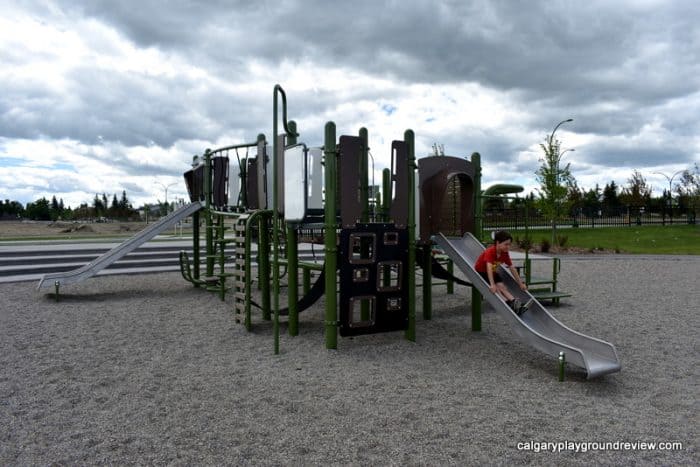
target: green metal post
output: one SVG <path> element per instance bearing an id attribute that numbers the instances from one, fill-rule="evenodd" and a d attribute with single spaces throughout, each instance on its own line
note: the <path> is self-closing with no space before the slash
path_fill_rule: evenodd
<path id="1" fill-rule="evenodd" d="M 559 359 L 559 381 L 562 382 L 565 380 L 565 355 L 564 351 L 560 351 L 558 361 Z"/>
<path id="2" fill-rule="evenodd" d="M 205 207 L 205 214 L 206 230 L 205 234 L 206 244 L 206 277 L 209 278 L 213 276 L 214 264 L 213 224 L 211 209 L 212 197 L 212 176 L 211 151 L 207 149 L 204 155 L 205 162 L 204 175 Z"/>
<path id="3" fill-rule="evenodd" d="M 278 199 L 279 185 L 278 187 L 279 170 L 277 158 L 278 122 L 278 95 L 282 96 L 282 117 L 284 129 L 287 136 L 298 136 L 296 133 L 291 131 L 288 124 L 286 94 L 281 86 L 278 84 L 274 86 L 273 95 L 273 197 L 272 205 L 273 215 L 272 221 L 273 239 L 273 298 L 274 320 L 273 326 L 274 338 L 274 353 L 279 355 L 279 294 L 280 290 L 279 279 L 279 231 L 280 225 Z"/>
<path id="4" fill-rule="evenodd" d="M 446 293 L 449 294 L 454 294 L 454 281 L 450 279 L 448 279 L 446 285 Z M 448 258 L 447 263 L 447 270 L 450 274 L 452 276 L 454 272 L 454 264 L 452 260 Z"/>
<path id="5" fill-rule="evenodd" d="M 297 230 L 294 225 L 287 223 L 286 227 L 288 280 L 288 307 L 289 311 L 288 324 L 288 332 L 290 336 L 294 336 L 298 335 L 298 260 Z M 290 121 L 287 128 L 295 135 L 287 137 L 287 145 L 292 145 L 297 144 L 297 131 L 296 122 Z"/>
<path id="6" fill-rule="evenodd" d="M 258 246 L 259 274 L 260 279 L 259 284 L 262 296 L 262 315 L 263 319 L 269 321 L 271 318 L 271 304 L 270 281 L 270 267 L 269 234 L 269 226 L 267 216 L 260 216 L 258 232 L 259 233 Z"/>
<path id="7" fill-rule="evenodd" d="M 326 293 L 325 312 L 325 340 L 327 349 L 336 349 L 338 324 L 337 319 L 337 297 L 336 293 L 337 283 L 336 267 L 337 263 L 337 251 L 336 214 L 337 210 L 336 201 L 337 176 L 336 163 L 337 152 L 336 147 L 336 130 L 334 122 L 327 122 L 325 126 L 324 147 L 325 179 L 325 286 Z"/>
<path id="8" fill-rule="evenodd" d="M 415 329 L 416 319 L 416 282 L 415 278 L 416 256 L 416 230 L 415 207 L 415 172 L 417 167 L 415 157 L 415 136 L 413 131 L 409 129 L 404 132 L 404 139 L 408 148 L 408 251 L 408 263 L 407 267 L 408 281 L 408 328 L 406 332 L 406 338 L 411 341 L 415 341 L 416 337 Z"/>
<path id="9" fill-rule="evenodd" d="M 193 268 L 194 286 L 199 288 L 200 270 L 200 212 L 198 211 L 192 215 L 193 229 Z"/>
<path id="10" fill-rule="evenodd" d="M 472 154 L 471 159 L 474 170 L 474 190 L 475 234 L 479 240 L 483 237 L 483 229 L 481 189 L 481 159 L 480 154 L 476 152 Z M 472 287 L 472 331 L 475 332 L 481 331 L 482 297 L 480 293 L 476 287 Z"/>
<path id="11" fill-rule="evenodd" d="M 428 244 L 423 246 L 424 254 L 424 261 L 425 267 L 423 271 L 423 319 L 428 320 L 432 319 L 432 263 L 431 252 L 432 248 L 430 244 Z"/>

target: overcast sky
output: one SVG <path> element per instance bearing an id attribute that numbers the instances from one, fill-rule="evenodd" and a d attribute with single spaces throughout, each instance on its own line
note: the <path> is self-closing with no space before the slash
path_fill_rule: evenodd
<path id="1" fill-rule="evenodd" d="M 95 193 L 118 194 L 125 190 L 135 206 L 164 199 L 164 187 L 169 185 L 168 200 L 186 195 L 182 174 L 203 149 L 256 140 L 257 133 L 272 134 L 272 90 L 279 82 L 287 92 L 290 119 L 296 119 L 303 143 L 321 146 L 325 121 L 335 120 L 339 134 L 357 134 L 360 127 L 367 126 L 377 173 L 389 163 L 391 140 L 401 138 L 408 127 L 415 131 L 417 156 L 429 155 L 433 143 L 444 144 L 446 154 L 463 157 L 477 151 L 482 154 L 484 187 L 497 183 L 517 183 L 534 190 L 542 143 L 558 122 L 573 117 L 555 133 L 567 152 L 564 157 L 581 187 L 603 186 L 613 180 L 622 187 L 635 169 L 641 171 L 658 196 L 669 182 L 656 171 L 669 176 L 700 161 L 700 2 L 639 0 L 539 1 L 436 1 L 210 0 L 34 1 L 0 0 L 0 197 L 25 203 L 54 195 L 73 207 L 93 200 Z"/>

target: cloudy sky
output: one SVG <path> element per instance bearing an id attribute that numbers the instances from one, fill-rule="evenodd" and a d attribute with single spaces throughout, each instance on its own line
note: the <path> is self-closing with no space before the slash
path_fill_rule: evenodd
<path id="1" fill-rule="evenodd" d="M 204 149 L 255 140 L 257 133 L 272 134 L 272 90 L 278 82 L 287 92 L 290 118 L 297 121 L 302 140 L 309 145 L 322 145 L 324 122 L 334 120 L 339 134 L 356 134 L 361 126 L 367 127 L 377 172 L 388 165 L 391 139 L 400 139 L 407 128 L 415 130 L 417 156 L 429 155 L 433 143 L 443 144 L 448 155 L 482 154 L 484 183 L 518 183 L 530 190 L 537 187 L 535 176 L 541 154 L 539 146 L 558 122 L 573 117 L 555 133 L 567 152 L 564 157 L 582 188 L 614 182 L 624 186 L 634 169 L 641 171 L 658 195 L 669 182 L 657 172 L 671 175 L 700 161 L 700 2 L 693 0 L 546 1 L 452 0 L 355 1 L 291 0 L 49 1 L 0 0 L 0 198 L 28 202 L 54 195 L 73 207 L 92 200 L 96 193 L 119 194 L 124 190 L 135 205 L 164 199 L 164 187 L 169 186 L 168 199 L 186 196 L 182 174 Z"/>

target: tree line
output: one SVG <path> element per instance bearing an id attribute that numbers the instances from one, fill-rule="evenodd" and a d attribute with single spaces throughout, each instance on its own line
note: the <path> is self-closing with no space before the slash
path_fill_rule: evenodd
<path id="1" fill-rule="evenodd" d="M 530 200 L 545 218 L 550 219 L 553 226 L 563 217 L 584 215 L 590 217 L 638 213 L 643 210 L 647 210 L 670 215 L 689 215 L 695 218 L 700 208 L 700 168 L 697 163 L 682 172 L 679 182 L 675 186 L 664 189 L 660 197 L 652 197 L 652 189 L 641 172 L 635 169 L 624 187 L 618 187 L 613 180 L 602 189 L 597 185 L 588 191 L 580 188 L 571 170 L 570 162 L 562 166 L 562 156 L 567 150 L 561 151 L 561 142 L 548 137 L 545 144 L 540 144 L 543 154 L 540 168 L 534 173 L 540 186 L 535 197 L 534 193 L 529 196 Z"/>
<path id="2" fill-rule="evenodd" d="M 35 220 L 76 220 L 108 218 L 122 220 L 136 220 L 140 217 L 138 211 L 134 209 L 125 192 L 123 191 L 120 199 L 115 193 L 110 201 L 105 193 L 101 195 L 96 194 L 91 205 L 84 203 L 74 209 L 65 205 L 62 199 L 57 199 L 55 194 L 50 201 L 45 196 L 24 206 L 19 202 L 6 199 L 0 204 L 0 219 L 14 219 L 23 218 Z"/>
<path id="3" fill-rule="evenodd" d="M 530 194 L 524 198 L 518 198 L 509 203 L 514 207 L 527 202 L 547 217 L 572 217 L 581 215 L 589 217 L 608 217 L 641 210 L 669 214 L 672 208 L 674 215 L 685 215 L 700 209 L 700 176 L 694 176 L 694 183 L 679 184 L 673 192 L 665 188 L 660 196 L 652 196 L 652 188 L 640 172 L 635 170 L 627 181 L 626 186 L 620 186 L 613 180 L 601 187 L 597 184 L 592 188 L 586 189 L 580 187 L 574 178 L 561 187 L 563 195 L 561 199 L 548 198 L 540 191 Z M 486 209 L 498 209 L 498 200 L 486 200 Z"/>

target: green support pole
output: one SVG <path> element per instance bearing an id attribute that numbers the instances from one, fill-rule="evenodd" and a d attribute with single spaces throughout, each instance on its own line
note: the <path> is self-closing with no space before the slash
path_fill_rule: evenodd
<path id="1" fill-rule="evenodd" d="M 415 157 L 415 139 L 414 132 L 410 129 L 405 131 L 404 136 L 404 140 L 407 144 L 408 148 L 408 241 L 408 263 L 407 267 L 408 281 L 408 328 L 406 331 L 406 338 L 411 341 L 415 342 L 416 338 L 415 328 L 416 316 L 416 282 L 415 278 L 416 256 L 416 230 L 415 207 L 415 171 L 417 167 Z"/>
<path id="2" fill-rule="evenodd" d="M 423 271 L 423 319 L 428 320 L 432 319 L 432 277 L 431 244 L 423 245 L 425 267 Z"/>
<path id="3" fill-rule="evenodd" d="M 272 220 L 273 242 L 273 298 L 274 320 L 273 324 L 274 340 L 274 353 L 279 355 L 279 294 L 280 290 L 279 277 L 279 231 L 280 225 L 278 199 L 279 185 L 278 181 L 279 175 L 279 166 L 277 158 L 278 122 L 278 95 L 282 96 L 282 119 L 285 132 L 287 137 L 296 137 L 298 135 L 290 130 L 287 118 L 287 109 L 286 94 L 281 86 L 278 84 L 274 86 L 273 95 L 273 180 L 272 207 L 273 215 Z"/>
<path id="4" fill-rule="evenodd" d="M 288 307 L 289 311 L 288 324 L 288 335 L 293 336 L 298 335 L 298 259 L 297 230 L 294 225 L 286 222 L 287 255 L 288 293 Z M 290 121 L 288 125 L 289 130 L 295 135 L 297 134 L 296 122 Z M 292 145 L 297 144 L 297 136 L 289 136 L 287 139 L 287 145 Z"/>
<path id="5" fill-rule="evenodd" d="M 198 211 L 192 215 L 193 229 L 193 263 L 194 271 L 193 269 L 194 286 L 199 288 L 200 270 L 200 224 L 200 212 Z"/>
<path id="6" fill-rule="evenodd" d="M 479 153 L 476 152 L 472 154 L 471 159 L 474 170 L 474 196 L 475 218 L 475 234 L 480 241 L 483 235 L 481 187 L 481 158 Z M 472 287 L 472 331 L 475 332 L 481 331 L 482 297 L 480 293 L 476 287 Z"/>
<path id="7" fill-rule="evenodd" d="M 336 349 L 338 325 L 337 318 L 337 297 L 336 293 L 337 283 L 336 267 L 337 263 L 337 251 L 336 214 L 337 210 L 336 201 L 337 176 L 336 163 L 337 152 L 336 147 L 336 130 L 334 122 L 327 122 L 325 126 L 324 145 L 325 180 L 325 288 L 326 292 L 325 311 L 325 340 L 327 349 Z"/>
<path id="8" fill-rule="evenodd" d="M 211 151 L 207 149 L 204 155 L 205 160 L 204 177 L 205 205 L 205 214 L 206 230 L 205 234 L 206 242 L 206 277 L 209 278 L 213 276 L 214 264 L 213 226 L 212 213 L 211 214 L 212 191 L 212 182 L 211 178 L 212 174 L 211 165 Z"/>
<path id="9" fill-rule="evenodd" d="M 454 294 L 454 281 L 450 279 L 448 279 L 446 285 L 446 293 L 449 294 Z M 452 260 L 448 258 L 447 263 L 447 270 L 450 274 L 452 276 L 454 272 L 454 264 Z"/>
<path id="10" fill-rule="evenodd" d="M 262 318 L 267 321 L 271 320 L 270 266 L 269 235 L 268 237 L 269 229 L 268 219 L 264 216 L 260 216 L 258 232 L 259 233 L 258 246 L 259 274 L 260 279 L 259 284 L 262 297 Z"/>
<path id="11" fill-rule="evenodd" d="M 565 355 L 564 351 L 560 351 L 558 361 L 559 359 L 559 381 L 562 382 L 565 380 Z"/>

